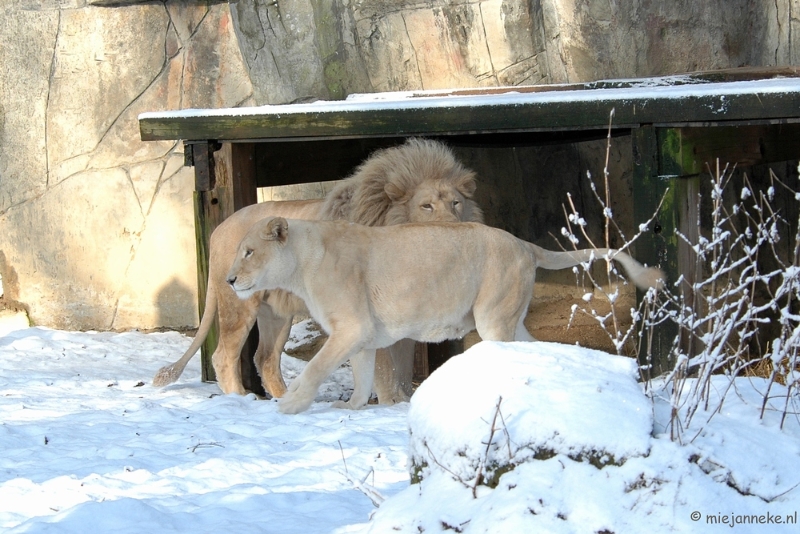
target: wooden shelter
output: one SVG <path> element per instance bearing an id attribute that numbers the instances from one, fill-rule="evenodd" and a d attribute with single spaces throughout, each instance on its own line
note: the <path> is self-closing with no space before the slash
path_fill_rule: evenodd
<path id="1" fill-rule="evenodd" d="M 149 112 L 139 116 L 141 140 L 183 140 L 187 165 L 194 165 L 196 182 L 195 200 L 200 307 L 204 305 L 209 235 L 218 224 L 236 210 L 256 202 L 256 188 L 343 178 L 375 148 L 392 145 L 409 136 L 434 136 L 454 140 L 509 144 L 566 143 L 605 137 L 610 127 L 613 135 L 631 136 L 635 220 L 647 220 L 654 212 L 669 185 L 669 201 L 662 205 L 657 224 L 637 244 L 636 257 L 647 264 L 660 264 L 674 281 L 679 273 L 689 274 L 690 250 L 662 237 L 677 228 L 689 236 L 698 234 L 695 198 L 698 176 L 714 158 L 743 165 L 800 159 L 800 67 L 765 69 L 739 69 L 653 78 L 556 85 L 469 89 L 354 95 L 343 101 L 241 108 Z M 245 387 L 257 391 L 261 387 L 250 356 L 255 350 L 257 335 L 254 328 L 242 357 Z M 211 335 L 204 349 L 204 378 L 214 378 L 209 359 L 217 340 Z M 667 350 L 669 339 L 656 340 L 656 352 Z"/>

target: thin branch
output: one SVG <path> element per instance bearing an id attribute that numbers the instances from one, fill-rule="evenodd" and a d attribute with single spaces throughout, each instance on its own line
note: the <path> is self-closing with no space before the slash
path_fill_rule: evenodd
<path id="1" fill-rule="evenodd" d="M 370 499 L 375 507 L 379 507 L 384 502 L 386 498 L 372 486 L 365 483 L 370 474 L 374 474 L 374 469 L 371 468 L 362 481 L 353 478 L 349 475 L 341 442 L 337 440 L 340 450 L 345 470 L 343 474 L 348 481 L 358 490 Z"/>
<path id="2" fill-rule="evenodd" d="M 502 401 L 502 396 L 500 396 L 497 403 L 490 429 L 490 434 L 486 446 L 484 457 L 479 466 L 474 485 L 472 487 L 472 492 L 473 498 L 477 498 L 477 487 L 483 480 L 483 470 L 488 460 L 490 449 L 496 429 L 496 423 L 500 410 L 500 405 Z"/>

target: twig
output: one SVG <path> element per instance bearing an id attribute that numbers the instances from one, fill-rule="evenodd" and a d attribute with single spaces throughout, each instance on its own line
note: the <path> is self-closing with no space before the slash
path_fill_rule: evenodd
<path id="1" fill-rule="evenodd" d="M 370 474 L 374 474 L 374 469 L 371 468 L 362 482 L 351 477 L 348 472 L 342 445 L 340 441 L 337 440 L 340 450 L 345 470 L 343 474 L 348 481 L 358 490 L 370 499 L 375 507 L 379 507 L 384 502 L 386 498 L 371 485 L 366 484 L 366 481 Z"/>
<path id="2" fill-rule="evenodd" d="M 465 482 L 461 477 L 439 462 L 436 458 L 433 452 L 430 448 L 426 441 L 423 441 L 423 444 L 427 450 L 430 456 L 434 463 L 448 473 L 457 481 L 464 485 L 467 489 L 471 489 L 470 485 Z"/>
<path id="3" fill-rule="evenodd" d="M 777 499 L 789 493 L 800 486 L 800 482 L 798 482 L 798 483 L 791 487 L 785 491 L 768 499 L 764 499 L 767 503 L 771 503 Z"/>
<path id="4" fill-rule="evenodd" d="M 339 446 L 341 455 L 345 470 L 345 472 L 348 476 L 349 478 L 349 472 L 348 474 L 347 467 L 342 445 L 339 439 L 337 442 Z"/>
<path id="5" fill-rule="evenodd" d="M 211 443 L 199 443 L 190 448 L 186 448 L 189 449 L 194 453 L 198 448 L 204 448 L 219 447 L 224 448 L 224 446 L 218 443 L 214 442 L 209 442 Z"/>
<path id="6" fill-rule="evenodd" d="M 484 457 L 479 466 L 474 485 L 472 487 L 472 492 L 473 498 L 477 498 L 477 486 L 483 481 L 483 470 L 488 460 L 489 453 L 496 427 L 495 427 L 498 416 L 500 412 L 500 405 L 502 401 L 502 396 L 500 396 L 497 403 L 496 408 L 491 425 L 489 438 L 487 442 Z"/>

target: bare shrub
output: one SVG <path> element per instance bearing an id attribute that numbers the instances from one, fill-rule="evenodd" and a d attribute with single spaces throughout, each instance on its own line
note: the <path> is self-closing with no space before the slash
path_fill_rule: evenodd
<path id="1" fill-rule="evenodd" d="M 783 182 L 770 170 L 771 184 L 766 191 L 756 190 L 745 174 L 738 183 L 732 168 L 716 168 L 710 173 L 710 222 L 707 233 L 693 239 L 677 231 L 678 239 L 688 246 L 695 259 L 692 281 L 682 275 L 662 288 L 649 290 L 642 298 L 638 307 L 630 310 L 631 322 L 626 325 L 619 320 L 620 312 L 616 303 L 625 280 L 606 258 L 609 285 L 604 287 L 592 274 L 590 261 L 575 271 L 591 291 L 584 295 L 585 306 L 573 305 L 572 316 L 582 313 L 594 318 L 608 335 L 618 354 L 637 353 L 645 363 L 641 367 L 643 380 L 650 395 L 668 396 L 671 408 L 670 435 L 673 440 L 684 441 L 685 433 L 699 412 L 705 413 L 705 421 L 692 426 L 696 436 L 713 416 L 721 410 L 727 394 L 735 387 L 736 379 L 759 371 L 767 379 L 761 410 L 762 418 L 777 382 L 784 386 L 782 424 L 788 415 L 799 413 L 796 404 L 800 375 L 800 220 L 791 223 L 774 205 L 777 187 L 791 196 L 800 208 L 800 193 Z M 627 250 L 652 222 L 656 215 L 640 226 L 637 234 L 628 239 L 616 224 L 610 209 L 608 158 L 604 170 L 604 198 L 598 191 L 587 172 L 596 200 L 604 213 L 604 246 L 609 248 L 610 232 L 616 232 L 623 244 L 620 250 Z M 654 330 L 670 324 L 676 331 L 668 359 L 675 362 L 671 371 L 651 383 L 652 340 Z M 566 224 L 561 233 L 576 249 L 581 236 L 593 247 L 598 248 L 587 233 L 586 224 L 569 196 L 565 210 Z M 778 243 L 795 225 L 793 254 L 782 253 Z M 592 303 L 594 294 L 599 294 L 611 304 L 611 312 L 599 314 Z M 721 392 L 718 380 L 714 382 L 715 394 L 711 396 L 712 376 L 725 376 Z M 611 138 L 609 125 L 608 148 Z"/>

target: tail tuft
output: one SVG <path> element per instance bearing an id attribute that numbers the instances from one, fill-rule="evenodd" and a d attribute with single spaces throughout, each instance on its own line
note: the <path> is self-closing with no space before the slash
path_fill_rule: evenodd
<path id="1" fill-rule="evenodd" d="M 629 273 L 634 284 L 641 289 L 645 290 L 650 288 L 663 289 L 665 286 L 666 277 L 663 271 L 654 267 L 642 267 L 639 270 L 629 269 Z"/>
<path id="2" fill-rule="evenodd" d="M 646 274 L 648 278 L 648 286 L 656 288 L 660 290 L 665 288 L 665 284 L 666 276 L 660 269 L 654 268 L 648 268 Z"/>
<path id="3" fill-rule="evenodd" d="M 175 382 L 179 378 L 180 374 L 175 368 L 174 365 L 165 366 L 158 370 L 153 379 L 153 385 L 157 387 L 162 387 Z"/>

